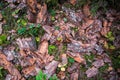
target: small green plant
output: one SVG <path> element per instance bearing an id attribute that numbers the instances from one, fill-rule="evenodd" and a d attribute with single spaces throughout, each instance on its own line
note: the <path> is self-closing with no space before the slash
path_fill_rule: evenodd
<path id="1" fill-rule="evenodd" d="M 23 35 L 26 34 L 27 30 L 26 27 L 25 27 L 18 29 L 18 33 L 19 35 Z"/>
<path id="2" fill-rule="evenodd" d="M 55 16 L 56 15 L 56 11 L 53 9 L 49 9 L 49 12 L 51 16 Z"/>
<path id="3" fill-rule="evenodd" d="M 112 32 L 110 30 L 105 36 L 109 41 L 113 41 L 115 39 Z"/>
<path id="4" fill-rule="evenodd" d="M 2 67 L 0 65 L 0 80 L 5 80 L 5 76 L 8 74 L 6 70 Z"/>
<path id="5" fill-rule="evenodd" d="M 48 53 L 52 55 L 53 53 L 54 55 L 57 50 L 57 47 L 54 45 L 49 45 L 48 48 Z"/>
<path id="6" fill-rule="evenodd" d="M 85 54 L 84 56 L 86 60 L 93 61 L 95 57 L 95 55 L 91 53 L 90 55 Z"/>
<path id="7" fill-rule="evenodd" d="M 4 76 L 2 75 L 2 71 L 3 67 L 0 67 L 0 77 Z"/>
<path id="8" fill-rule="evenodd" d="M 17 20 L 18 25 L 21 26 L 26 26 L 27 24 L 27 20 L 21 18 Z"/>
<path id="9" fill-rule="evenodd" d="M 56 75 L 55 73 L 54 75 L 49 78 L 49 80 L 59 80 L 57 76 Z"/>
<path id="10" fill-rule="evenodd" d="M 98 69 L 100 70 L 98 71 L 103 72 L 108 69 L 109 66 L 110 65 L 106 64 Z"/>
<path id="11" fill-rule="evenodd" d="M 21 35 L 33 36 L 38 37 L 39 34 L 43 35 L 44 31 L 45 30 L 41 29 L 41 25 L 39 24 L 36 26 L 33 24 L 29 25 L 28 27 L 26 26 L 23 27 L 18 29 L 18 34 Z"/>
<path id="12" fill-rule="evenodd" d="M 46 74 L 45 74 L 40 70 L 38 74 L 37 76 L 36 74 L 36 80 L 47 80 L 47 78 Z"/>
<path id="13" fill-rule="evenodd" d="M 92 66 L 92 63 L 95 57 L 95 55 L 91 53 L 90 55 L 85 54 L 84 57 L 86 60 L 87 66 L 90 67 Z"/>
<path id="14" fill-rule="evenodd" d="M 0 37 L 0 45 L 1 45 L 7 42 L 7 36 L 4 34 L 3 33 Z"/>
<path id="15" fill-rule="evenodd" d="M 72 31 L 77 32 L 79 30 L 78 27 L 72 27 L 71 30 L 74 30 Z"/>
<path id="16" fill-rule="evenodd" d="M 75 61 L 73 58 L 69 57 L 68 60 L 69 63 L 73 64 Z"/>

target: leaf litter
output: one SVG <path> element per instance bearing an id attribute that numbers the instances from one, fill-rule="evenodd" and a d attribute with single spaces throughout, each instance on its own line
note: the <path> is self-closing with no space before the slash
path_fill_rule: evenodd
<path id="1" fill-rule="evenodd" d="M 83 5 L 83 10 L 81 9 L 75 11 L 75 10 L 62 6 L 62 9 L 58 11 L 57 10 L 53 20 L 47 19 L 54 17 L 51 15 L 49 15 L 46 4 L 41 5 L 35 0 L 27 0 L 27 3 L 23 0 L 22 1 L 16 0 L 6 0 L 9 4 L 9 8 L 11 3 L 15 6 L 11 6 L 11 8 L 16 9 L 22 10 L 24 8 L 28 7 L 26 18 L 30 21 L 27 23 L 41 24 L 43 29 L 45 32 L 41 38 L 40 36 L 40 39 L 38 43 L 36 43 L 35 37 L 20 37 L 16 38 L 16 41 L 11 43 L 14 47 L 8 47 L 12 45 L 10 45 L 7 47 L 3 47 L 3 50 L 1 50 L 0 55 L 0 66 L 1 66 L 9 72 L 6 77 L 6 80 L 25 80 L 31 76 L 36 76 L 39 72 L 41 69 L 46 76 L 47 74 L 47 79 L 49 79 L 52 75 L 57 74 L 57 77 L 61 80 L 78 80 L 82 70 L 79 66 L 84 66 L 85 70 L 86 71 L 82 72 L 85 76 L 89 78 L 94 77 L 98 74 L 100 73 L 99 69 L 104 67 L 107 63 L 109 67 L 109 73 L 107 74 L 113 77 L 105 76 L 110 79 L 117 80 L 112 76 L 116 76 L 116 74 L 112 75 L 111 73 L 117 73 L 111 68 L 112 64 L 111 60 L 109 56 L 105 51 L 103 45 L 107 40 L 104 39 L 106 35 L 110 30 L 110 26 L 112 25 L 113 21 L 119 19 L 115 16 L 115 12 L 118 16 L 120 14 L 115 11 L 111 10 L 105 13 L 106 17 L 101 19 L 100 20 L 99 15 L 96 17 L 91 16 L 90 9 L 89 5 L 88 4 L 84 6 Z M 49 53 L 48 49 L 49 45 L 55 45 L 58 47 L 58 51 L 53 53 L 59 57 L 56 61 L 56 56 L 53 56 L 55 55 Z M 0 12 L 0 33 L 1 35 L 3 31 L 2 28 L 2 23 L 3 18 Z M 76 0 L 70 0 L 70 4 L 75 5 L 76 4 Z M 69 59 L 69 57 L 73 59 L 75 63 L 69 63 L 68 57 Z M 120 46 L 116 43 L 119 43 L 119 38 L 116 38 L 115 41 L 116 46 Z M 63 52 L 61 47 L 64 47 L 64 44 L 66 44 L 66 50 Z M 23 68 L 19 70 L 14 66 L 19 65 Z M 14 5 L 14 2 L 20 3 L 18 4 L 20 5 Z M 91 54 L 97 55 L 95 56 L 91 56 Z M 87 57 L 87 59 L 85 59 L 85 54 Z M 15 34 L 16 32 L 17 31 L 12 32 Z M 13 15 L 14 17 L 17 15 Z M 19 14 L 18 17 L 15 18 L 19 18 Z"/>

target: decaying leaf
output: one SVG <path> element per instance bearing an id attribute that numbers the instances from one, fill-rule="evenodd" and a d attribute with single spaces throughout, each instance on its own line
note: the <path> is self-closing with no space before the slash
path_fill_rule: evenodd
<path id="1" fill-rule="evenodd" d="M 94 20 L 86 19 L 86 23 L 83 23 L 82 28 L 83 29 L 85 29 L 94 23 Z"/>
<path id="2" fill-rule="evenodd" d="M 36 12 L 37 8 L 37 1 L 35 0 L 28 0 L 26 1 L 29 8 L 30 12 L 34 13 L 38 13 Z"/>
<path id="3" fill-rule="evenodd" d="M 28 77 L 29 75 L 33 76 L 37 75 L 37 73 L 35 69 L 35 65 L 31 66 L 28 67 L 23 69 L 22 71 L 24 75 L 24 76 Z"/>
<path id="4" fill-rule="evenodd" d="M 97 68 L 98 68 L 104 65 L 104 64 L 103 60 L 98 60 L 94 62 L 93 61 L 93 65 Z"/>
<path id="5" fill-rule="evenodd" d="M 73 6 L 74 5 L 76 4 L 76 0 L 70 0 L 70 2 Z"/>
<path id="6" fill-rule="evenodd" d="M 91 12 L 90 14 L 90 9 L 89 4 L 87 4 L 83 6 L 83 11 L 86 16 L 86 17 L 90 16 Z"/>
<path id="7" fill-rule="evenodd" d="M 64 80 L 66 76 L 65 73 L 66 72 L 60 71 L 57 76 L 60 78 L 58 79 Z"/>
<path id="8" fill-rule="evenodd" d="M 77 68 L 78 70 L 79 64 L 80 63 L 76 63 L 75 61 L 75 63 L 70 66 L 72 67 L 68 67 L 67 71 L 70 73 L 72 73 L 76 71 Z"/>
<path id="9" fill-rule="evenodd" d="M 67 55 L 66 54 L 62 54 L 61 59 L 62 57 L 62 65 L 67 65 L 68 61 L 67 60 Z"/>
<path id="10" fill-rule="evenodd" d="M 48 41 L 45 40 L 42 42 L 41 43 L 39 46 L 38 52 L 39 52 L 44 55 L 47 53 L 48 53 Z"/>
<path id="11" fill-rule="evenodd" d="M 5 70 L 6 68 L 13 77 L 13 80 L 20 80 L 22 77 L 19 71 L 15 68 L 13 64 L 7 61 L 7 57 L 1 52 L 0 53 L 0 58 L 1 62 L 0 60 L 0 66 L 4 67 Z"/>
<path id="12" fill-rule="evenodd" d="M 20 49 L 25 49 L 36 50 L 36 45 L 34 41 L 36 39 L 32 38 L 23 38 L 21 39 L 19 38 L 15 41 L 18 41 L 15 43 L 17 43 Z"/>
<path id="13" fill-rule="evenodd" d="M 37 19 L 36 22 L 39 23 L 44 23 L 46 21 L 47 17 L 47 4 L 46 6 L 45 2 L 43 6 L 41 6 L 41 10 L 40 11 L 37 15 Z"/>
<path id="14" fill-rule="evenodd" d="M 70 80 L 78 80 L 78 78 L 79 74 L 76 72 L 74 73 L 72 73 L 71 76 Z"/>
<path id="15" fill-rule="evenodd" d="M 73 58 L 75 58 L 73 59 L 79 63 L 85 63 L 84 57 L 83 59 L 82 56 L 78 53 L 76 53 L 68 52 L 67 55 Z"/>
<path id="16" fill-rule="evenodd" d="M 98 72 L 98 69 L 94 67 L 93 67 L 91 68 L 90 68 L 86 71 L 87 77 L 91 77 L 95 76 Z"/>
<path id="17" fill-rule="evenodd" d="M 46 77 L 48 78 L 55 73 L 57 67 L 59 62 L 53 60 L 53 61 L 46 66 L 45 67 L 44 73 L 48 76 Z"/>

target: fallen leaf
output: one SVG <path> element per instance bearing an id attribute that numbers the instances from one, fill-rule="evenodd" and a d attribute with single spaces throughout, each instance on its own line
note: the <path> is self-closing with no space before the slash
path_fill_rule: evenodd
<path id="1" fill-rule="evenodd" d="M 45 65 L 45 70 L 43 72 L 47 75 L 47 79 L 48 78 L 54 74 L 58 65 L 59 62 L 54 60 L 51 62 L 46 66 Z"/>
<path id="2" fill-rule="evenodd" d="M 46 21 L 47 17 L 47 6 L 44 2 L 43 6 L 41 6 L 41 10 L 40 11 L 37 15 L 37 19 L 36 22 L 39 23 L 44 23 Z"/>
<path id="3" fill-rule="evenodd" d="M 98 69 L 94 67 L 93 67 L 91 68 L 90 68 L 86 71 L 87 77 L 91 77 L 95 76 L 98 72 Z"/>
<path id="4" fill-rule="evenodd" d="M 61 71 L 56 75 L 58 76 L 60 80 L 64 80 L 66 76 L 65 73 L 66 72 Z"/>
<path id="5" fill-rule="evenodd" d="M 81 28 L 84 29 L 85 29 L 94 23 L 94 20 L 86 19 L 86 20 L 85 24 L 84 22 Z"/>
<path id="6" fill-rule="evenodd" d="M 30 11 L 30 12 L 34 13 L 38 13 L 36 12 L 37 6 L 37 1 L 35 0 L 27 0 L 26 2 Z"/>
<path id="7" fill-rule="evenodd" d="M 48 53 L 48 41 L 44 40 L 44 42 L 43 40 L 39 46 L 38 51 L 39 52 L 44 55 L 47 53 Z"/>
<path id="8" fill-rule="evenodd" d="M 78 53 L 76 53 L 68 52 L 67 55 L 73 58 L 75 58 L 73 59 L 79 63 L 85 63 L 84 57 L 83 59 L 82 56 Z"/>
<path id="9" fill-rule="evenodd" d="M 7 61 L 7 57 L 1 52 L 0 53 L 0 58 L 1 62 L 0 60 L 0 66 L 1 66 L 5 69 L 7 69 L 12 76 L 14 76 L 13 80 L 20 80 L 22 77 L 19 71 L 15 68 L 13 64 Z"/>
<path id="10" fill-rule="evenodd" d="M 26 77 L 30 75 L 33 76 L 37 75 L 37 73 L 35 69 L 35 66 L 33 65 L 31 66 L 29 66 L 25 68 L 23 68 L 22 73 L 25 75 L 23 76 L 27 76 Z"/>
<path id="11" fill-rule="evenodd" d="M 62 57 L 62 65 L 67 65 L 68 64 L 67 55 L 66 54 L 62 54 L 61 59 Z"/>
<path id="12" fill-rule="evenodd" d="M 75 61 L 75 63 L 70 66 L 72 67 L 68 67 L 67 71 L 70 73 L 76 72 L 75 71 L 77 68 L 78 70 L 79 63 L 76 63 Z"/>
<path id="13" fill-rule="evenodd" d="M 72 73 L 71 76 L 70 80 L 80 80 L 78 79 L 79 75 L 76 71 L 75 73 Z"/>
<path id="14" fill-rule="evenodd" d="M 21 38 L 23 39 L 18 38 L 16 41 L 16 42 L 18 45 L 20 49 L 25 49 L 36 50 L 36 45 L 34 41 L 36 39 L 32 38 Z"/>
<path id="15" fill-rule="evenodd" d="M 89 4 L 85 4 L 83 7 L 83 11 L 86 16 L 87 17 L 91 15 L 90 11 L 90 7 Z"/>
<path id="16" fill-rule="evenodd" d="M 70 0 L 70 2 L 73 6 L 74 5 L 76 4 L 76 0 Z"/>
<path id="17" fill-rule="evenodd" d="M 98 60 L 92 63 L 92 65 L 93 65 L 97 68 L 99 68 L 103 66 L 104 66 L 104 61 L 102 60 Z"/>

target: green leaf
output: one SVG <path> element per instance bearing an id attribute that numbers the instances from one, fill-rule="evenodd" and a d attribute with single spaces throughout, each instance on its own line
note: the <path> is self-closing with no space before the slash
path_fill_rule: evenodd
<path id="1" fill-rule="evenodd" d="M 21 23 L 24 27 L 25 26 L 27 25 L 27 22 L 23 19 L 22 18 Z"/>
<path id="2" fill-rule="evenodd" d="M 3 42 L 1 38 L 0 41 L 0 45 L 4 43 Z"/>
<path id="3" fill-rule="evenodd" d="M 116 39 L 112 36 L 108 38 L 110 41 L 114 41 Z"/>
<path id="4" fill-rule="evenodd" d="M 8 38 L 7 37 L 5 34 L 2 34 L 0 37 L 1 40 L 4 41 Z"/>
<path id="5" fill-rule="evenodd" d="M 25 34 L 27 29 L 24 27 L 20 29 L 18 29 L 18 34 L 22 35 Z"/>
<path id="6" fill-rule="evenodd" d="M 37 76 L 36 74 L 36 80 L 46 80 L 47 78 L 47 76 L 40 70 L 38 74 Z"/>
<path id="7" fill-rule="evenodd" d="M 74 63 L 75 61 L 73 58 L 69 57 L 68 60 L 69 63 Z"/>
<path id="8" fill-rule="evenodd" d="M 52 9 L 51 11 L 50 9 L 50 12 L 51 16 L 55 16 L 56 15 L 56 11 Z"/>
<path id="9" fill-rule="evenodd" d="M 111 45 L 110 46 L 109 48 L 111 49 L 115 49 L 115 46 Z"/>
<path id="10" fill-rule="evenodd" d="M 36 25 L 32 24 L 28 27 L 31 28 L 36 27 L 34 26 Z"/>
<path id="11" fill-rule="evenodd" d="M 7 38 L 8 37 L 4 34 L 3 33 L 0 37 L 0 45 L 6 42 Z"/>

